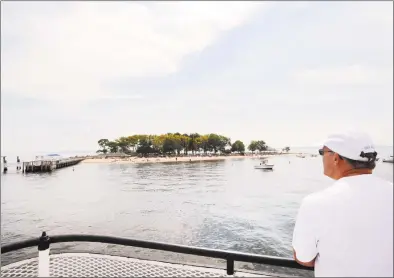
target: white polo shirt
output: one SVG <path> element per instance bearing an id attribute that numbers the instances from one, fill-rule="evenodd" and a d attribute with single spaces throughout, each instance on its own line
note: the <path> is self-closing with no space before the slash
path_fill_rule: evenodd
<path id="1" fill-rule="evenodd" d="M 303 262 L 312 261 L 316 256 L 315 267 L 315 277 L 331 276 L 354 277 L 393 277 L 393 184 L 372 174 L 366 174 L 342 178 L 325 190 L 307 196 L 303 201 L 299 210 L 293 235 L 293 247 L 299 260 Z"/>

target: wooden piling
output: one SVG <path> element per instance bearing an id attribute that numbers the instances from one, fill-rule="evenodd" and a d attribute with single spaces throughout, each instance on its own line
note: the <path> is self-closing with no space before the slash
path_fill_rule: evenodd
<path id="1" fill-rule="evenodd" d="M 17 164 L 16 169 L 17 171 L 21 170 L 20 161 L 20 159 L 18 155 L 17 157 Z"/>
<path id="2" fill-rule="evenodd" d="M 7 173 L 8 172 L 8 168 L 7 163 L 6 156 L 3 156 L 3 173 Z"/>

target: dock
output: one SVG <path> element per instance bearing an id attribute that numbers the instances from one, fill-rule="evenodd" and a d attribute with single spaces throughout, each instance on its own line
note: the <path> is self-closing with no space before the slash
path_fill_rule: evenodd
<path id="1" fill-rule="evenodd" d="M 50 172 L 59 169 L 75 165 L 81 162 L 85 158 L 69 158 L 71 159 L 55 160 L 39 160 L 33 161 L 23 162 L 22 171 L 24 173 L 37 173 Z"/>

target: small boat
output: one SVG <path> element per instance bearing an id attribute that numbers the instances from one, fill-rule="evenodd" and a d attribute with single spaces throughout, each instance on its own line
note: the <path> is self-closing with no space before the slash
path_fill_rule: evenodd
<path id="1" fill-rule="evenodd" d="M 394 161 L 393 156 L 389 156 L 391 157 L 387 159 L 383 159 L 382 162 L 393 163 L 394 163 Z"/>
<path id="2" fill-rule="evenodd" d="M 272 164 L 263 164 L 261 165 L 256 166 L 253 168 L 258 169 L 273 170 L 274 165 Z"/>
<path id="3" fill-rule="evenodd" d="M 263 160 L 262 163 L 259 163 L 261 164 L 256 166 L 253 168 L 258 169 L 273 170 L 274 164 L 268 164 L 268 160 Z"/>
<path id="4" fill-rule="evenodd" d="M 305 155 L 301 154 L 297 154 L 296 157 L 303 158 L 305 158 Z"/>

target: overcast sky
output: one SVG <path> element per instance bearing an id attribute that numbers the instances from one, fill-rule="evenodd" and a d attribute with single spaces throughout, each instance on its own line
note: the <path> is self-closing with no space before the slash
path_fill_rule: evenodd
<path id="1" fill-rule="evenodd" d="M 156 134 L 171 132 L 220 133 L 249 143 L 250 139 L 263 139 L 272 147 L 312 145 L 330 133 L 356 127 L 370 133 L 377 145 L 393 145 L 393 2 L 147 2 L 54 2 L 1 2 L 1 53 L 1 152 L 34 151 L 95 150 L 99 139 L 147 133 Z"/>

